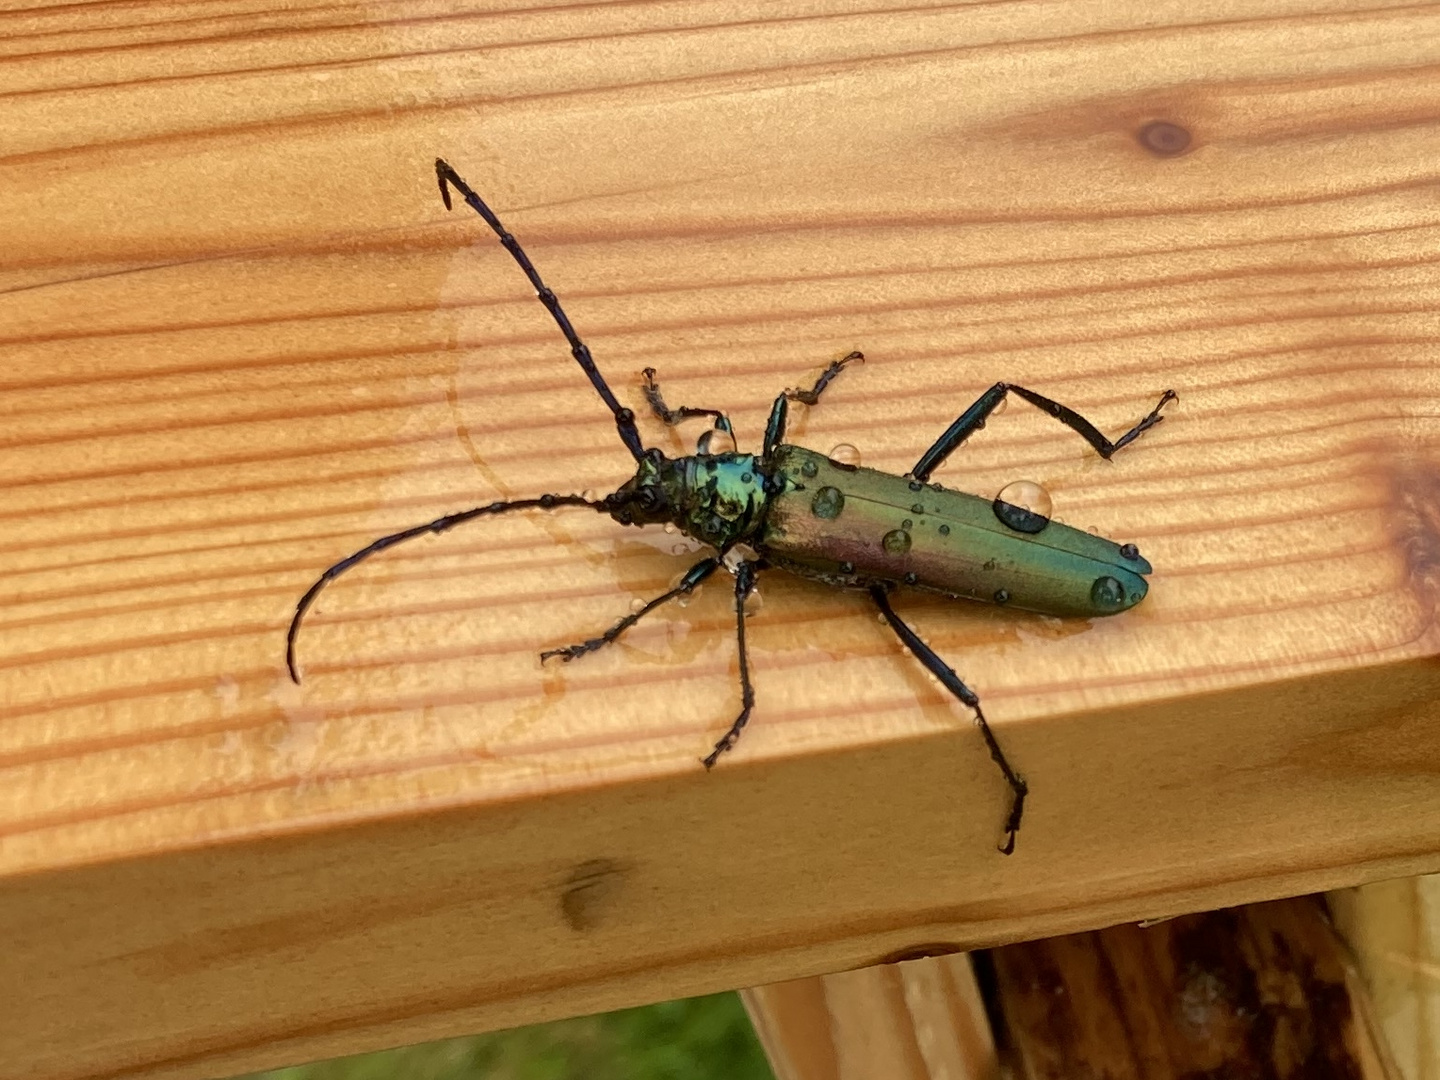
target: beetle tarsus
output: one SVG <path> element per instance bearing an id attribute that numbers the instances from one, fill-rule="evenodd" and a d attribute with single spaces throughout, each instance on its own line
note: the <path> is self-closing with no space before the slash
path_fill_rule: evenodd
<path id="1" fill-rule="evenodd" d="M 790 389 L 785 390 L 785 396 L 791 400 L 799 401 L 808 406 L 816 405 L 822 393 L 835 377 L 852 361 L 864 361 L 863 353 L 857 350 L 829 364 L 810 390 Z"/>
<path id="2" fill-rule="evenodd" d="M 733 435 L 733 429 L 727 416 L 718 410 L 680 406 L 672 409 L 666 405 L 656 379 L 656 370 L 652 367 L 647 367 L 642 371 L 643 383 L 642 390 L 653 413 L 668 426 L 675 426 L 685 419 L 700 416 L 709 416 L 715 419 L 715 428 Z"/>

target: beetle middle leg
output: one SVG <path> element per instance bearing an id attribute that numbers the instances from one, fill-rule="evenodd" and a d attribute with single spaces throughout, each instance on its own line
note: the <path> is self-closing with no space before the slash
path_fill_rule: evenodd
<path id="1" fill-rule="evenodd" d="M 742 695 L 742 710 L 727 732 L 715 745 L 713 750 L 701 761 L 707 769 L 713 768 L 721 754 L 731 749 L 738 740 L 749 718 L 755 703 L 754 689 L 750 679 L 745 633 L 745 602 L 753 589 L 760 564 L 746 561 L 739 564 L 735 576 L 735 595 L 739 657 L 739 670 Z"/>
<path id="2" fill-rule="evenodd" d="M 539 657 L 542 663 L 552 657 L 558 656 L 566 663 L 586 653 L 598 650 L 613 642 L 624 632 L 653 610 L 679 596 L 689 594 L 722 564 L 719 558 L 710 557 L 692 566 L 675 587 L 647 603 L 639 610 L 623 617 L 616 624 L 599 636 L 580 643 L 542 652 Z"/>
<path id="3" fill-rule="evenodd" d="M 1000 381 L 980 396 L 922 456 L 909 475 L 919 481 L 925 481 L 964 440 L 984 426 L 986 418 L 995 410 L 1008 394 L 1013 392 L 1075 431 L 1103 457 L 1107 459 L 1147 430 L 1163 420 L 1161 411 L 1167 403 L 1179 397 L 1174 390 L 1166 390 L 1153 410 L 1112 443 L 1092 423 L 1070 408 L 1023 387 Z"/>
<path id="4" fill-rule="evenodd" d="M 870 586 L 870 593 L 882 616 L 903 642 L 929 671 L 957 698 L 974 712 L 977 724 L 993 759 L 1000 769 L 1012 792 L 1012 806 L 1005 825 L 1006 840 L 998 849 L 1007 856 L 1013 852 L 1028 790 L 1026 782 L 1010 765 L 983 714 L 978 698 L 957 675 L 895 612 L 890 604 L 886 587 L 878 584 Z"/>
<path id="5" fill-rule="evenodd" d="M 809 406 L 817 404 L 822 393 L 847 364 L 856 360 L 864 361 L 864 355 L 857 350 L 836 361 L 831 362 L 809 390 L 787 389 L 776 398 L 768 421 L 763 444 L 763 456 L 768 458 L 775 448 L 783 442 L 788 416 L 788 401 L 797 400 Z"/>

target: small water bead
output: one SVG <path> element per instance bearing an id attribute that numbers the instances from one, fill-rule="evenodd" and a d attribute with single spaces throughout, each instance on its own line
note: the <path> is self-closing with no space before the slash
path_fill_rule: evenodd
<path id="1" fill-rule="evenodd" d="M 758 614 L 762 609 L 764 604 L 762 596 L 758 588 L 751 591 L 746 597 L 744 607 L 745 613 L 747 617 L 752 617 Z"/>
<path id="2" fill-rule="evenodd" d="M 832 448 L 828 456 L 834 462 L 843 466 L 858 467 L 861 463 L 861 454 L 857 447 L 848 443 L 841 443 Z"/>
<path id="3" fill-rule="evenodd" d="M 807 459 L 802 465 L 800 470 L 802 475 L 807 478 L 814 478 L 818 472 L 818 465 L 815 461 Z"/>
<path id="4" fill-rule="evenodd" d="M 918 575 L 913 572 L 909 572 L 904 575 L 903 581 L 906 585 L 915 586 L 918 582 Z"/>
<path id="5" fill-rule="evenodd" d="M 645 607 L 647 602 L 644 598 L 633 598 L 630 604 L 631 613 L 639 614 Z"/>
<path id="6" fill-rule="evenodd" d="M 813 515 L 821 519 L 832 520 L 838 517 L 843 509 L 845 500 L 843 493 L 835 487 L 826 486 L 819 489 L 812 500 L 811 509 Z"/>
<path id="7" fill-rule="evenodd" d="M 938 532 L 943 536 L 948 536 L 951 530 L 949 524 L 941 524 L 938 528 Z"/>
<path id="8" fill-rule="evenodd" d="M 691 553 L 691 549 L 689 545 L 681 543 L 671 546 L 671 553 L 675 555 L 683 555 Z"/>
<path id="9" fill-rule="evenodd" d="M 923 490 L 924 485 L 921 481 L 915 480 L 911 480 L 909 483 L 909 489 L 913 492 L 918 492 Z"/>
<path id="10" fill-rule="evenodd" d="M 888 531 L 882 539 L 882 546 L 887 553 L 894 555 L 906 554 L 910 549 L 912 541 L 910 533 L 904 529 Z"/>
<path id="11" fill-rule="evenodd" d="M 1124 589 L 1121 583 L 1113 577 L 1103 576 L 1096 579 L 1092 586 L 1091 593 L 1091 599 L 1097 608 L 1103 611 L 1115 611 L 1124 606 L 1126 599 Z"/>
<path id="12" fill-rule="evenodd" d="M 673 534 L 678 531 L 677 526 L 672 522 L 665 522 L 663 526 L 663 531 L 668 534 Z"/>
<path id="13" fill-rule="evenodd" d="M 918 516 L 924 514 L 924 506 L 920 503 L 915 503 L 910 508 L 912 513 Z"/>
<path id="14" fill-rule="evenodd" d="M 841 574 L 852 574 L 856 571 L 853 562 L 847 561 L 842 561 L 838 568 Z"/>
<path id="15" fill-rule="evenodd" d="M 732 434 L 717 428 L 713 428 L 702 433 L 698 438 L 696 445 L 697 454 L 704 455 L 712 455 L 730 453 L 736 451 L 736 444 Z"/>
<path id="16" fill-rule="evenodd" d="M 901 525 L 901 529 L 906 530 L 910 530 L 913 526 L 913 521 L 907 518 L 902 521 Z"/>

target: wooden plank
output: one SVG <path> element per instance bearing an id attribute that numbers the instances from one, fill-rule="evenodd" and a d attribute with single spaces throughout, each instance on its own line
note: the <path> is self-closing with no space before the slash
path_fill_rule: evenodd
<path id="1" fill-rule="evenodd" d="M 1440 998 L 1434 912 L 1440 899 L 1440 878 L 1429 876 L 1374 883 L 1331 893 L 1327 898 L 1339 931 L 1350 945 L 1375 1005 L 1375 1015 L 1404 1080 L 1431 1080 L 1440 1075 L 1440 1052 L 1435 1031 L 1440 1020 Z"/>
<path id="2" fill-rule="evenodd" d="M 1440 211 L 1440 6 L 1236 1 L 1104 9 L 1074 3 L 938 6 L 860 13 L 843 4 L 454 5 L 416 0 L 355 9 L 223 1 L 37 8 L 0 12 L 0 514 L 0 920 L 13 929 L 0 980 L 0 1033 L 15 1069 L 37 1077 L 205 1075 L 860 965 L 929 943 L 968 947 L 1440 868 L 1435 602 Z M 804 446 L 858 445 L 866 463 L 902 472 L 963 407 L 999 377 L 1054 395 L 1117 432 L 1171 385 L 1183 398 L 1168 421 L 1107 466 L 1052 421 L 1013 405 L 936 479 L 986 494 L 1019 477 L 1046 483 L 1064 520 L 1138 543 L 1158 569 L 1138 609 L 1092 626 L 926 601 L 902 607 L 976 688 L 1034 796 L 1016 856 L 993 855 L 1005 794 L 967 718 L 901 652 L 863 600 L 770 575 L 750 635 L 760 704 L 741 747 L 708 777 L 695 763 L 737 709 L 731 614 L 723 586 L 657 618 L 607 654 L 542 671 L 536 651 L 591 635 L 680 572 L 679 538 L 573 514 L 504 519 L 388 553 L 330 590 L 304 641 L 305 687 L 285 681 L 280 646 L 293 601 L 322 567 L 383 532 L 501 496 L 615 486 L 628 472 L 610 423 L 515 269 L 475 220 L 440 207 L 429 162 L 442 152 L 495 203 L 556 287 L 625 401 L 639 405 L 635 373 L 654 364 L 677 400 L 726 408 L 753 447 L 773 395 L 854 347 L 868 357 L 794 426 Z M 645 423 L 646 437 L 679 454 L 694 436 Z"/>
<path id="3" fill-rule="evenodd" d="M 778 1080 L 844 1080 L 865 1077 L 886 1077 L 895 1080 L 997 1080 L 1002 1075 L 984 1006 L 967 954 L 911 960 L 746 989 L 741 995 Z"/>
<path id="4" fill-rule="evenodd" d="M 1131 925 L 1008 946 L 989 953 L 997 1011 L 1018 1079 L 1055 1080 L 1077 1076 L 1102 1076 L 1116 1080 L 1176 1080 L 1198 1076 L 1248 1076 L 1292 1080 L 1329 1076 L 1369 1080 L 1400 1080 L 1381 1034 L 1363 980 L 1317 898 L 1297 898 L 1177 918 L 1149 928 Z"/>

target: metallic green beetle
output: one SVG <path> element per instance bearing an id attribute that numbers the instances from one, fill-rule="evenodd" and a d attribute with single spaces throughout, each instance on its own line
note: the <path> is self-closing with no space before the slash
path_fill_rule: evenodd
<path id="1" fill-rule="evenodd" d="M 619 404 L 555 297 L 498 218 L 446 162 L 437 159 L 436 170 L 443 202 L 450 209 L 452 186 L 489 225 L 526 275 L 571 347 L 572 354 L 614 416 L 619 436 L 638 464 L 635 476 L 602 500 L 564 494 L 495 502 L 385 536 L 328 568 L 299 599 L 287 636 L 286 665 L 298 684 L 295 643 L 303 617 L 325 584 L 372 554 L 426 533 L 440 533 L 477 517 L 529 508 L 588 507 L 627 525 L 670 523 L 718 552 L 692 566 L 677 585 L 593 639 L 540 654 L 568 661 L 609 644 L 651 611 L 693 590 L 735 554 L 734 571 L 742 709 L 703 762 L 707 769 L 735 744 L 755 705 L 745 640 L 745 604 L 759 571 L 773 567 L 835 586 L 865 589 L 899 638 L 954 696 L 973 710 L 989 751 L 1013 792 L 1000 851 L 1011 854 L 1029 788 L 1007 760 L 972 692 L 896 613 L 889 596 L 899 585 L 1060 616 L 1105 616 L 1131 608 L 1145 596 L 1150 565 L 1132 544 L 1120 545 L 1005 502 L 949 490 L 929 482 L 930 474 L 1013 392 L 1070 427 L 1106 458 L 1163 419 L 1161 409 L 1178 395 L 1167 389 L 1154 409 L 1113 443 L 1075 411 L 1022 387 L 997 382 L 959 417 L 904 478 L 848 464 L 784 442 L 789 400 L 812 404 L 858 352 L 830 364 L 810 390 L 786 390 L 774 402 L 760 454 L 706 453 L 675 459 L 643 445 L 632 411 Z M 651 368 L 645 370 L 643 391 L 653 412 L 668 425 L 696 416 L 710 417 L 718 431 L 733 432 L 721 410 L 666 406 Z"/>

